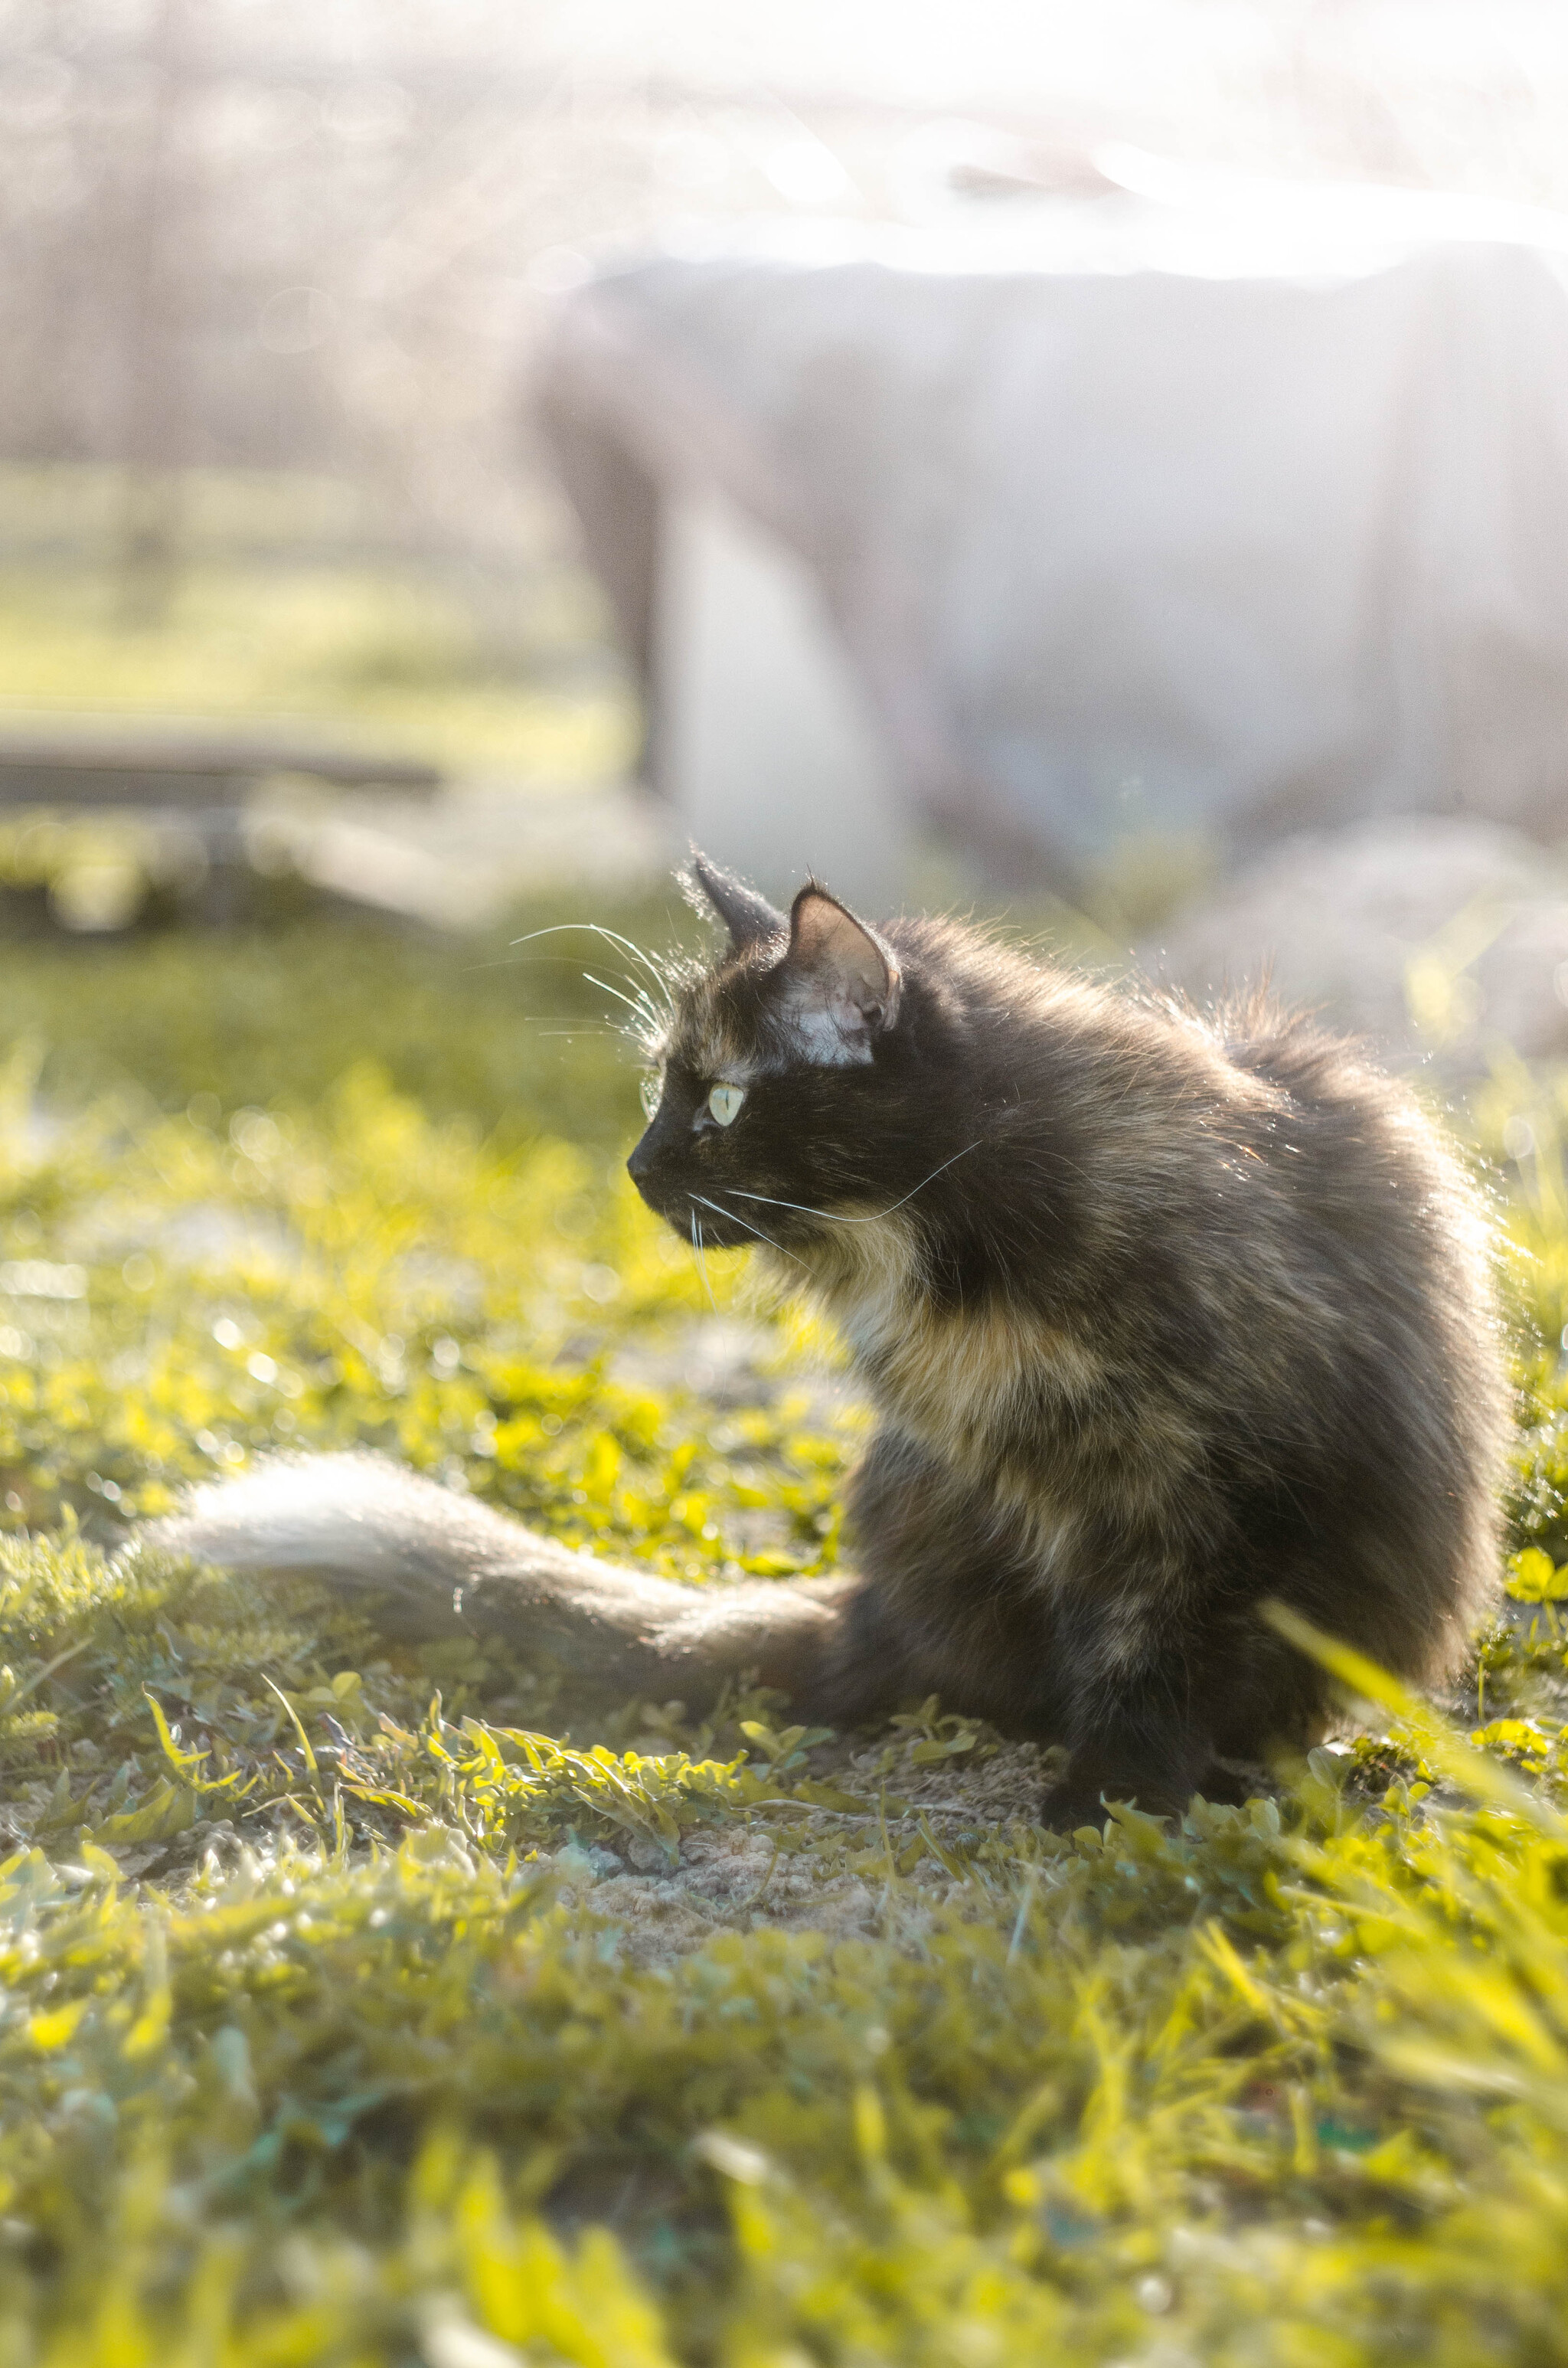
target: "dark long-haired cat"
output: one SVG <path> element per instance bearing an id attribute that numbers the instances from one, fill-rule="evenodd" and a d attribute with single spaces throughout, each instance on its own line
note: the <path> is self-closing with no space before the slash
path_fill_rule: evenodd
<path id="1" fill-rule="evenodd" d="M 809 1290 L 841 1325 L 881 1424 L 851 1487 L 858 1571 L 829 1581 L 690 1590 L 569 1553 L 481 1507 L 365 1457 L 279 1463 L 200 1495 L 164 1539 L 231 1567 L 311 1568 L 388 1590 L 420 1628 L 494 1620 L 616 1689 L 710 1699 L 727 1675 L 755 1668 L 810 1717 L 852 1723 L 926 1692 L 1070 1752 L 1046 1816 L 1073 1826 L 1120 1798 L 1163 1813 L 1230 1784 L 1214 1763 L 1308 1738 L 1324 1714 L 1324 1680 L 1258 1617 L 1271 1596 L 1406 1676 L 1431 1677 L 1453 1660 L 1497 1567 L 1494 1502 L 1506 1416 L 1486 1222 L 1453 1158 L 1407 1096 L 1346 1043 L 1257 1003 L 1206 1020 L 1168 1004 L 1114 994 L 944 921 L 867 925 L 813 882 L 784 915 L 699 857 L 691 881 L 728 928 L 725 952 L 680 985 L 660 1044 L 658 1106 L 628 1165 L 644 1200 L 683 1235 L 756 1247 L 784 1286 Z"/>

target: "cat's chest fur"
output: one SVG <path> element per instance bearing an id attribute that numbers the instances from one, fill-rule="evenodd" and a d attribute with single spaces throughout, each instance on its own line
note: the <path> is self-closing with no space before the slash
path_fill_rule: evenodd
<path id="1" fill-rule="evenodd" d="M 812 1270 L 814 1291 L 842 1329 L 855 1362 L 881 1413 L 968 1485 L 980 1486 L 1022 1519 L 1042 1554 L 1054 1554 L 1065 1526 L 1087 1511 L 1069 1441 L 1082 1442 L 1109 1395 L 1108 1367 L 1094 1349 L 1023 1304 L 941 1305 L 934 1299 L 925 1274 L 918 1230 L 905 1220 L 891 1216 L 852 1221 L 837 1230 Z"/>

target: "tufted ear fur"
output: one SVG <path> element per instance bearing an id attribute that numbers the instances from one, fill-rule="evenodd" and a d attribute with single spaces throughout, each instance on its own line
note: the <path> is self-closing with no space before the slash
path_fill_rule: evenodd
<path id="1" fill-rule="evenodd" d="M 777 974 L 780 995 L 794 1024 L 805 1037 L 814 1058 L 834 1064 L 869 1061 L 874 1039 L 896 1022 L 902 984 L 896 958 L 882 938 L 813 881 L 799 893 L 791 908 L 789 949 Z"/>
<path id="2" fill-rule="evenodd" d="M 769 939 L 783 939 L 789 926 L 783 914 L 732 874 L 715 865 L 694 847 L 683 882 L 690 902 L 700 911 L 705 902 L 724 924 L 730 934 L 732 952 L 737 953 Z"/>

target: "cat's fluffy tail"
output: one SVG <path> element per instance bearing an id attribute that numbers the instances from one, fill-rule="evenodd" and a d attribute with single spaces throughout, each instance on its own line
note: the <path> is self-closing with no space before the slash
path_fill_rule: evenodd
<path id="1" fill-rule="evenodd" d="M 163 1548 L 234 1571 L 317 1573 L 345 1584 L 420 1595 L 462 1588 L 536 1553 L 551 1565 L 578 1559 L 489 1507 L 369 1453 L 347 1453 L 268 1459 L 240 1475 L 197 1487 L 175 1516 L 150 1526 L 148 1541 Z"/>
<path id="2" fill-rule="evenodd" d="M 546 1653 L 577 1675 L 619 1693 L 664 1688 L 694 1704 L 715 1694 L 727 1678 L 751 1668 L 791 1693 L 812 1685 L 833 1648 L 846 1582 L 685 1587 L 571 1550 L 476 1501 L 367 1453 L 272 1459 L 234 1478 L 198 1487 L 177 1513 L 142 1533 L 152 1545 L 237 1573 L 305 1573 L 345 1589 L 374 1591 L 377 1622 L 401 1634 L 437 1638 L 475 1624 Z"/>

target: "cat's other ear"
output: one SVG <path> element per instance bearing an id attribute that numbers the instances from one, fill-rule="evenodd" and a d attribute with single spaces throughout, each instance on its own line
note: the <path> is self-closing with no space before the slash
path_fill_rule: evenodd
<path id="1" fill-rule="evenodd" d="M 833 1060 L 869 1059 L 872 1041 L 895 1023 L 902 984 L 895 956 L 879 934 L 813 882 L 799 892 L 790 912 L 789 950 L 778 972 L 779 985 L 791 1013 L 822 1053 Z"/>
<path id="2" fill-rule="evenodd" d="M 739 953 L 757 944 L 784 938 L 789 926 L 783 914 L 733 875 L 713 864 L 693 846 L 688 866 L 679 879 L 689 902 L 700 912 L 709 907 L 722 921 L 730 935 L 732 951 Z"/>

